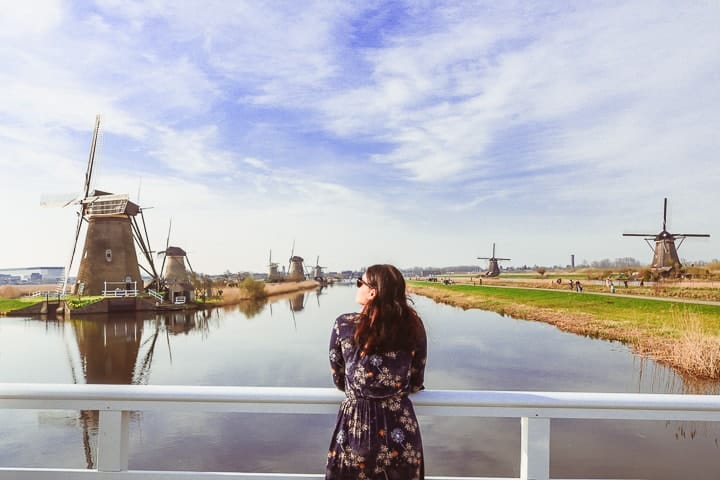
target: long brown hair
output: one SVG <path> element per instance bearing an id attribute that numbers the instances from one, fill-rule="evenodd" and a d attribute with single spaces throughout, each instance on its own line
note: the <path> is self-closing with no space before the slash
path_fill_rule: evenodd
<path id="1" fill-rule="evenodd" d="M 413 351 L 421 337 L 425 332 L 422 321 L 414 308 L 410 305 L 411 301 L 407 298 L 405 281 L 400 271 L 392 265 L 384 264 L 370 266 L 365 273 L 368 287 L 376 290 L 376 296 L 365 305 L 359 316 L 359 323 L 354 334 L 354 340 L 365 354 L 394 351 Z"/>

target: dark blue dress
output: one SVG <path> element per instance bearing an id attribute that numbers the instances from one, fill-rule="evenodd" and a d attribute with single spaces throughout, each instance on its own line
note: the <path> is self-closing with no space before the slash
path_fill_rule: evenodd
<path id="1" fill-rule="evenodd" d="M 408 395 L 424 388 L 424 371 L 427 353 L 427 343 L 424 334 L 415 352 L 400 351 L 366 355 L 354 345 L 353 336 L 357 323 L 357 314 L 344 314 L 336 319 L 331 335 L 329 355 L 333 381 L 338 388 L 346 392 L 346 399 L 342 402 L 329 450 L 326 471 L 326 480 L 424 480 L 424 461 L 420 430 L 413 407 Z"/>

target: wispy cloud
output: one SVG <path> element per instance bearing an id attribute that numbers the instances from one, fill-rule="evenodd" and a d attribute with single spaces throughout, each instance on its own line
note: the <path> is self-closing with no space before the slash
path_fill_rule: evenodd
<path id="1" fill-rule="evenodd" d="M 0 166 L 11 181 L 0 193 L 4 205 L 23 203 L 8 228 L 26 228 L 41 194 L 80 189 L 94 114 L 103 113 L 103 136 L 97 183 L 109 190 L 134 192 L 141 177 L 144 200 L 154 205 L 153 216 L 175 218 L 179 234 L 205 254 L 195 259 L 199 269 L 261 268 L 269 244 L 297 242 L 337 257 L 337 267 L 381 259 L 406 265 L 472 263 L 475 245 L 503 241 L 515 263 L 553 263 L 572 249 L 580 257 L 646 256 L 645 247 L 615 241 L 621 230 L 646 221 L 653 226 L 662 197 L 669 196 L 685 226 L 720 234 L 717 222 L 695 206 L 719 203 L 717 162 L 720 120 L 720 56 L 718 52 L 720 8 L 710 3 L 648 5 L 605 1 L 566 6 L 537 2 L 455 2 L 440 6 L 417 2 L 226 2 L 222 1 L 186 2 L 103 0 L 81 6 L 47 0 L 41 7 L 2 3 L 0 19 Z M 33 252 L 17 241 L 0 263 L 35 263 Z M 245 247 L 231 262 L 218 251 L 233 250 L 240 236 Z M 54 220 L 43 210 L 43 221 L 62 229 L 67 213 Z M 715 257 L 711 244 L 697 246 L 698 257 Z M 49 260 L 63 257 L 68 245 L 52 246 Z M 521 231 L 536 236 L 530 247 Z M 222 230 L 220 238 L 203 232 Z"/>

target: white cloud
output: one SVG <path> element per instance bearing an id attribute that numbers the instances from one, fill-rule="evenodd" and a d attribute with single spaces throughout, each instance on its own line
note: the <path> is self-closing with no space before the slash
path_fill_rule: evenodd
<path id="1" fill-rule="evenodd" d="M 720 111 L 718 32 L 720 9 L 708 4 L 610 4 L 601 1 L 570 8 L 540 4 L 455 2 L 439 7 L 414 2 L 391 10 L 378 3 L 306 4 L 207 1 L 185 2 L 102 0 L 86 8 L 50 1 L 41 9 L 1 3 L 0 24 L 0 164 L 5 182 L 0 201 L 13 207 L 6 226 L 44 241 L 43 248 L 32 247 L 19 235 L 9 240 L 0 264 L 62 263 L 69 249 L 60 233 L 49 240 L 45 232 L 72 230 L 73 210 L 39 210 L 40 194 L 79 191 L 86 165 L 93 115 L 103 113 L 103 140 L 96 175 L 99 188 L 134 194 L 142 177 L 142 204 L 153 206 L 151 231 L 164 238 L 168 217 L 174 217 L 174 233 L 203 271 L 263 269 L 268 249 L 288 252 L 294 237 L 302 256 L 320 255 L 332 269 L 385 261 L 408 265 L 472 263 L 494 240 L 516 263 L 563 263 L 570 251 L 580 258 L 647 257 L 646 248 L 618 236 L 624 229 L 656 228 L 662 197 L 668 196 L 676 214 L 672 226 L 719 235 L 718 224 L 702 207 L 719 203 L 717 158 Z M 689 257 L 717 258 L 712 241 L 684 246 Z"/>
<path id="2" fill-rule="evenodd" d="M 265 161 L 252 157 L 246 157 L 242 159 L 242 161 L 251 166 L 257 169 L 266 171 L 270 169 Z"/>
<path id="3" fill-rule="evenodd" d="M 233 169 L 233 154 L 213 146 L 217 143 L 217 131 L 215 127 L 210 126 L 192 130 L 173 130 L 165 127 L 158 132 L 158 142 L 153 150 L 148 153 L 161 160 L 164 165 L 170 169 L 187 174 L 205 174 L 213 172 L 220 173 Z"/>
<path id="4" fill-rule="evenodd" d="M 9 0 L 0 0 L 0 39 L 8 39 L 19 38 L 26 39 L 33 36 L 43 35 L 51 31 L 59 25 L 63 19 L 63 0 L 41 0 L 30 2 L 16 2 Z"/>

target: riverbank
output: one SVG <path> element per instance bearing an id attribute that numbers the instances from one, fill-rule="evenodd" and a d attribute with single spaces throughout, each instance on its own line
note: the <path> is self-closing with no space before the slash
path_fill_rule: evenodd
<path id="1" fill-rule="evenodd" d="M 315 289 L 320 286 L 319 282 L 312 280 L 304 280 L 306 281 L 292 282 L 264 283 L 264 298 L 273 297 L 278 295 Z M 253 293 L 240 287 L 224 287 L 222 296 L 216 304 L 221 305 L 231 305 L 250 300 L 257 300 Z"/>
<path id="2" fill-rule="evenodd" d="M 683 375 L 720 381 L 720 306 L 664 302 L 647 299 L 580 294 L 568 291 L 550 291 L 546 290 L 463 285 L 447 285 L 409 281 L 408 286 L 410 293 L 426 296 L 436 301 L 465 309 L 474 308 L 493 311 L 516 318 L 549 323 L 565 331 L 602 339 L 618 341 L 630 346 L 635 353 L 646 356 L 671 367 Z"/>
<path id="3" fill-rule="evenodd" d="M 7 315 L 45 301 L 45 297 L 20 297 L 35 291 L 45 291 L 51 286 L 39 286 L 24 286 L 19 288 L 13 287 L 13 291 L 2 292 L 13 298 L 3 298 L 0 294 L 0 315 Z M 206 299 L 206 302 L 200 302 L 193 306 L 197 308 L 233 305 L 259 299 L 254 293 L 239 287 L 225 287 L 222 295 Z M 316 289 L 321 285 L 316 280 L 307 280 L 296 282 L 263 283 L 263 292 L 260 298 L 267 298 L 285 294 Z M 182 306 L 174 306 L 180 308 Z"/>

